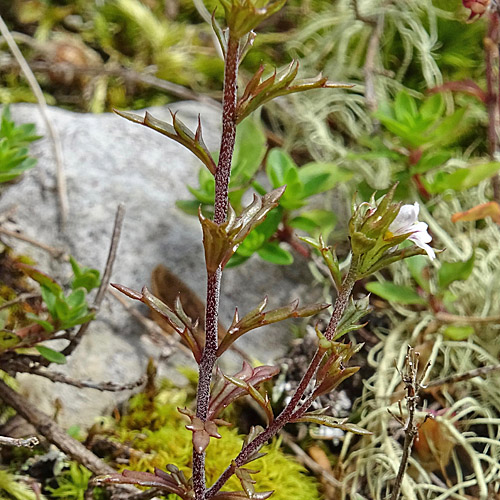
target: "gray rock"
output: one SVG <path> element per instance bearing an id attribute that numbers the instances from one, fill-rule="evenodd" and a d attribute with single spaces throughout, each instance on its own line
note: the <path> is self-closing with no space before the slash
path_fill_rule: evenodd
<path id="1" fill-rule="evenodd" d="M 150 282 L 150 272 L 159 262 L 167 265 L 201 297 L 205 296 L 205 274 L 200 226 L 197 219 L 184 214 L 175 207 L 175 200 L 191 198 L 185 185 L 195 185 L 200 163 L 190 152 L 156 132 L 131 123 L 113 114 L 93 115 L 78 114 L 55 108 L 50 108 L 50 117 L 59 131 L 63 148 L 70 206 L 69 218 L 64 234 L 58 228 L 58 213 L 55 189 L 55 165 L 51 145 L 36 105 L 20 104 L 10 108 L 16 122 L 35 122 L 43 139 L 32 146 L 32 154 L 38 158 L 38 165 L 18 182 L 3 192 L 0 199 L 0 213 L 15 205 L 17 209 L 11 218 L 22 232 L 49 245 L 65 248 L 83 265 L 103 269 L 107 256 L 115 211 L 119 202 L 126 203 L 126 216 L 118 253 L 111 281 L 137 289 Z M 98 381 L 131 382 L 143 374 L 149 356 L 158 357 L 160 349 L 148 339 L 140 325 L 108 294 L 97 318 L 91 325 L 81 344 L 64 367 L 55 367 L 73 377 Z M 242 313 L 254 307 L 266 294 L 271 307 L 285 304 L 297 297 L 313 301 L 306 294 L 308 274 L 303 264 L 291 267 L 277 267 L 252 258 L 246 265 L 224 272 L 221 306 L 222 322 L 229 324 L 236 305 Z M 130 394 L 105 393 L 53 383 L 34 375 L 19 376 L 23 392 L 44 411 L 51 414 L 56 397 L 63 403 L 58 421 L 65 426 L 76 424 L 89 427 L 94 417 L 107 412 Z M 260 361 L 268 363 L 284 354 L 291 336 L 288 323 L 251 333 L 241 339 L 240 347 Z M 197 114 L 201 113 L 205 140 L 210 149 L 217 148 L 220 126 L 219 111 L 192 101 L 171 105 L 188 126 L 195 127 Z M 38 263 L 38 267 L 64 282 L 70 274 L 69 265 L 62 265 L 37 248 L 2 236 L 20 252 L 30 254 Z M 162 367 L 162 373 L 179 380 L 175 366 L 193 363 L 187 356 L 179 353 L 169 358 L 168 367 Z M 165 107 L 149 110 L 158 118 L 169 120 L 171 115 Z"/>

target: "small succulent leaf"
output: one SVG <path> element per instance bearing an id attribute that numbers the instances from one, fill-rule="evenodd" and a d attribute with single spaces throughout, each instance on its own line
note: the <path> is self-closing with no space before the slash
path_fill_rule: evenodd
<path id="1" fill-rule="evenodd" d="M 252 471 L 245 469 L 240 468 L 236 467 L 235 474 L 238 478 L 245 493 L 249 499 L 254 498 L 255 490 L 254 486 L 256 482 L 250 475 Z"/>
<path id="2" fill-rule="evenodd" d="M 144 286 L 140 293 L 122 285 L 112 284 L 112 286 L 131 298 L 138 300 L 144 303 L 151 309 L 162 316 L 166 321 L 185 341 L 192 352 L 197 362 L 200 362 L 202 353 L 204 346 L 204 339 L 200 334 L 197 327 L 185 313 L 179 301 L 176 301 L 176 307 L 178 311 L 173 310 L 145 287 Z"/>
<path id="3" fill-rule="evenodd" d="M 255 5 L 255 3 L 250 1 L 241 2 L 237 2 L 225 0 L 220 0 L 225 12 L 225 19 L 230 32 L 232 36 L 239 40 L 256 28 L 259 24 L 282 8 L 287 0 L 278 0 L 261 5 Z"/>
<path id="4" fill-rule="evenodd" d="M 351 367 L 344 368 L 341 363 L 337 361 L 332 363 L 330 368 L 334 368 L 329 371 L 324 377 L 319 385 L 314 392 L 315 397 L 330 393 L 344 381 L 359 371 L 360 367 L 359 366 Z"/>
<path id="5" fill-rule="evenodd" d="M 201 126 L 199 121 L 198 133 L 194 133 L 190 130 L 172 113 L 173 126 L 163 121 L 153 117 L 150 113 L 146 112 L 144 117 L 124 111 L 112 110 L 117 114 L 135 123 L 141 124 L 158 132 L 183 145 L 199 158 L 213 175 L 215 175 L 216 165 L 201 136 Z"/>
<path id="6" fill-rule="evenodd" d="M 293 422 L 305 422 L 318 424 L 333 428 L 337 428 L 345 431 L 350 432 L 361 435 L 372 435 L 373 433 L 354 424 L 345 422 L 348 419 L 342 419 L 327 415 L 319 413 L 313 412 L 308 412 L 301 417 L 293 420 Z"/>

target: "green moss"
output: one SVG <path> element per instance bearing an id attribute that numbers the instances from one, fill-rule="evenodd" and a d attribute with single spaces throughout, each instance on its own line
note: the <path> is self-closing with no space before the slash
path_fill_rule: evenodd
<path id="1" fill-rule="evenodd" d="M 20 482 L 20 477 L 0 468 L 0 499 L 3 500 L 11 499 L 20 500 L 37 500 L 37 496 L 27 484 Z M 46 497 L 39 497 L 40 500 L 42 500 Z"/>
<path id="2" fill-rule="evenodd" d="M 155 466 L 165 470 L 167 464 L 172 463 L 179 467 L 189 478 L 190 472 L 192 445 L 192 433 L 186 429 L 187 419 L 177 411 L 177 407 L 184 407 L 188 402 L 187 392 L 165 387 L 152 397 L 144 393 L 134 396 L 130 401 L 128 414 L 122 417 L 118 422 L 114 422 L 116 439 L 144 453 L 132 455 L 130 463 L 121 469 L 141 470 L 152 471 Z M 314 478 L 307 475 L 306 470 L 291 457 L 286 455 L 280 448 L 280 440 L 275 440 L 263 449 L 268 455 L 250 464 L 250 468 L 261 471 L 255 477 L 257 491 L 276 490 L 272 498 L 276 500 L 295 498 L 303 500 L 315 500 L 320 498 L 318 484 Z M 207 480 L 209 484 L 214 482 L 242 448 L 243 438 L 236 429 L 221 427 L 219 431 L 222 439 L 212 439 L 207 451 Z M 241 485 L 236 477 L 231 477 L 224 490 L 241 490 Z M 176 498 L 171 494 L 170 499 Z"/>

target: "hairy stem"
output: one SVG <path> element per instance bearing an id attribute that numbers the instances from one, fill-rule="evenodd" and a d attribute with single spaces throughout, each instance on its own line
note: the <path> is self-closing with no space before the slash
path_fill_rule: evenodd
<path id="1" fill-rule="evenodd" d="M 208 499 L 214 496 L 234 473 L 237 467 L 244 465 L 254 452 L 260 449 L 261 446 L 275 435 L 289 422 L 295 417 L 302 415 L 309 407 L 313 403 L 313 398 L 308 398 L 304 404 L 297 410 L 297 406 L 303 397 L 305 392 L 314 376 L 319 365 L 325 353 L 318 348 L 290 401 L 280 414 L 267 428 L 245 447 L 241 451 L 234 461 L 226 469 L 214 484 L 208 491 L 206 497 Z M 325 334 L 326 337 L 331 340 L 334 336 L 339 322 L 348 304 L 356 278 L 356 267 L 352 265 L 343 282 L 341 290 L 335 302 L 334 310 Z"/>
<path id="2" fill-rule="evenodd" d="M 236 127 L 237 82 L 239 47 L 239 41 L 230 34 L 226 54 L 223 102 L 222 129 L 222 134 L 219 158 L 215 176 L 215 204 L 214 223 L 221 224 L 226 221 L 228 206 L 228 187 L 235 141 Z M 207 292 L 205 329 L 206 333 L 206 341 L 199 367 L 199 375 L 197 393 L 197 403 L 196 416 L 206 422 L 210 397 L 210 389 L 215 363 L 217 358 L 216 353 L 218 345 L 218 314 L 220 290 L 222 271 L 220 267 L 213 273 L 208 273 L 207 280 Z M 205 463 L 205 453 L 198 453 L 193 445 L 193 486 L 196 500 L 204 500 L 206 496 Z"/>
<path id="3" fill-rule="evenodd" d="M 484 43 L 485 45 L 486 69 L 487 93 L 488 129 L 488 150 L 490 158 L 494 161 L 498 147 L 498 118 L 499 104 L 498 99 L 500 99 L 499 91 L 495 85 L 495 72 L 493 67 L 497 60 L 497 53 L 499 41 L 499 15 L 496 10 L 490 13 L 488 28 L 488 33 Z M 491 180 L 493 192 L 493 197 L 495 201 L 500 201 L 500 183 L 498 174 L 495 174 Z M 500 85 L 500 78 L 497 83 Z"/>

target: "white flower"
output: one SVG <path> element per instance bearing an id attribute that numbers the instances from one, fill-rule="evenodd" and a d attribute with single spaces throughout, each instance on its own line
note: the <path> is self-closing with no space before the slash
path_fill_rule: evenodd
<path id="1" fill-rule="evenodd" d="M 435 253 L 433 248 L 427 244 L 432 240 L 431 235 L 427 232 L 428 226 L 425 222 L 418 221 L 419 207 L 418 201 L 413 204 L 415 205 L 403 205 L 395 219 L 390 225 L 384 239 L 388 240 L 393 237 L 411 233 L 408 239 L 415 243 L 419 247 L 424 250 L 432 261 L 435 257 Z"/>

